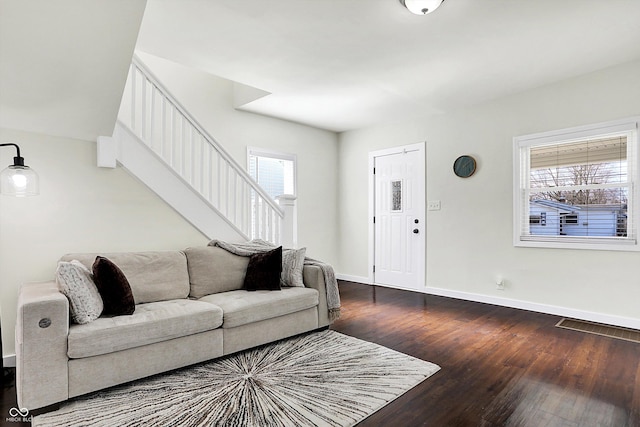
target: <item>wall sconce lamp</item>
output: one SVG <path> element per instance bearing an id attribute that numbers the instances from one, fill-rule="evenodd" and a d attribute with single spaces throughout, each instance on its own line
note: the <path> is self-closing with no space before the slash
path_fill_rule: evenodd
<path id="1" fill-rule="evenodd" d="M 20 149 L 16 143 L 1 143 L 0 147 L 9 146 L 15 147 L 17 151 L 17 156 L 13 158 L 13 164 L 4 169 L 0 174 L 0 193 L 13 196 L 22 197 L 35 195 L 39 195 L 39 185 L 37 173 L 32 169 L 24 164 L 24 158 L 20 156 Z"/>
<path id="2" fill-rule="evenodd" d="M 399 0 L 401 4 L 405 7 L 411 12 L 418 15 L 425 15 L 433 12 L 442 4 L 444 0 Z"/>

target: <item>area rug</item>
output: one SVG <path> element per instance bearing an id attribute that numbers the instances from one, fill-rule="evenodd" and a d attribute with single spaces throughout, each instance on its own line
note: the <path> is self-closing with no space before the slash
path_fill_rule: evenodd
<path id="1" fill-rule="evenodd" d="M 34 417 L 33 427 L 98 426 L 318 426 L 352 426 L 415 386 L 439 370 L 439 366 L 396 351 L 329 330 L 296 337 L 242 352 L 223 358 L 119 386 L 74 399 L 62 405 L 59 410 Z"/>

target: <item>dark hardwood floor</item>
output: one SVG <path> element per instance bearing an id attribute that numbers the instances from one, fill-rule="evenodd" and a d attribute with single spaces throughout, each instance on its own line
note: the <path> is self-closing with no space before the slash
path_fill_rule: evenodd
<path id="1" fill-rule="evenodd" d="M 22 422 L 23 418 L 20 414 L 15 412 L 17 408 L 15 385 L 15 368 L 5 368 L 5 372 L 3 372 L 2 391 L 0 397 L 0 426 L 13 426 L 17 427 L 22 426 L 30 426 L 31 422 Z"/>
<path id="2" fill-rule="evenodd" d="M 640 344 L 562 329 L 554 327 L 560 318 L 555 316 L 392 289 L 340 281 L 343 309 L 341 318 L 331 326 L 334 330 L 385 346 L 441 366 L 440 371 L 362 422 L 360 426 L 599 426 L 640 426 Z"/>
<path id="3" fill-rule="evenodd" d="M 381 287 L 376 287 L 340 281 L 340 290 L 343 304 L 342 317 L 332 326 L 334 330 L 385 346 L 441 366 L 440 371 L 362 422 L 360 426 L 528 426 L 640 426 L 640 344 L 556 328 L 559 317 Z M 28 425 L 5 421 L 11 408 L 16 406 L 13 382 L 3 384 L 0 408 L 0 424 L 9 426 Z"/>

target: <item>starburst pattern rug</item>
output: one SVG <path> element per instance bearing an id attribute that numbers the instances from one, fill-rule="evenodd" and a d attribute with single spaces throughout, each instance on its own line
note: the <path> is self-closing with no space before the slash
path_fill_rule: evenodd
<path id="1" fill-rule="evenodd" d="M 201 364 L 159 375 L 77 398 L 63 404 L 59 410 L 34 417 L 33 427 L 56 426 L 261 426 L 352 426 L 415 386 L 439 370 L 439 366 L 380 346 L 332 331 L 326 330 L 288 339 Z"/>

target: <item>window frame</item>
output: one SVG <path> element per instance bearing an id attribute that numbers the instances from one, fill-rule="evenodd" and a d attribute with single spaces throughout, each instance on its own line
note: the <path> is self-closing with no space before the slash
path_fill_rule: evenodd
<path id="1" fill-rule="evenodd" d="M 639 251 L 638 232 L 640 225 L 640 181 L 639 134 L 638 129 L 640 116 L 625 119 L 540 133 L 518 136 L 513 138 L 513 246 L 518 247 L 528 247 L 628 251 Z M 530 172 L 529 150 L 533 147 L 573 142 L 577 140 L 590 139 L 612 134 L 627 134 L 627 170 L 629 186 L 628 193 L 629 202 L 627 208 L 627 237 L 609 237 L 557 236 L 526 234 L 523 230 L 529 230 L 529 214 L 525 215 L 525 208 L 529 213 L 529 187 L 526 183 Z"/>

